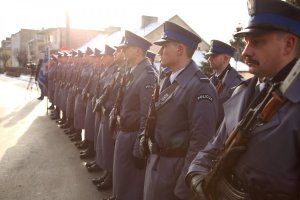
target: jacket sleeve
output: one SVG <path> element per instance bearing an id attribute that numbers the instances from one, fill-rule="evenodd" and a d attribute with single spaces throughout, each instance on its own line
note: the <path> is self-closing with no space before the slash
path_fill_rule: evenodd
<path id="1" fill-rule="evenodd" d="M 216 160 L 218 155 L 222 149 L 223 149 L 226 138 L 226 129 L 224 121 L 223 121 L 218 130 L 216 137 L 215 137 L 210 141 L 208 143 L 205 147 L 205 148 L 199 151 L 191 163 L 189 167 L 187 175 L 193 172 L 198 172 L 206 175 L 213 166 L 213 161 Z"/>
<path id="2" fill-rule="evenodd" d="M 187 96 L 187 100 L 186 104 L 189 124 L 189 137 L 187 154 L 184 161 L 184 165 L 181 173 L 177 181 L 175 190 L 177 197 L 185 197 L 189 194 L 183 194 L 189 191 L 186 186 L 184 180 L 188 170 L 190 164 L 198 152 L 205 147 L 208 142 L 212 138 L 216 131 L 216 126 L 218 115 L 218 100 L 216 92 L 213 86 L 210 82 L 204 82 L 206 83 L 196 84 L 191 88 L 190 87 Z"/>
<path id="3" fill-rule="evenodd" d="M 145 128 L 147 118 L 150 104 L 151 102 L 151 98 L 155 88 L 156 76 L 154 72 L 147 72 L 146 76 L 145 76 L 142 84 L 141 84 L 139 96 L 140 98 L 140 107 L 141 105 L 140 112 L 140 131 L 142 132 Z"/>

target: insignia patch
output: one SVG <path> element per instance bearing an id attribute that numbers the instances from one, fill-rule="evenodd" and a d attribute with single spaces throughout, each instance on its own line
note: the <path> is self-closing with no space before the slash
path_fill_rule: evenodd
<path id="1" fill-rule="evenodd" d="M 256 10 L 256 1 L 254 0 L 247 0 L 248 15 L 249 14 L 251 16 L 255 14 Z"/>
<path id="2" fill-rule="evenodd" d="M 169 96 L 168 94 L 165 94 L 161 97 L 160 102 L 160 103 L 164 102 Z"/>
<path id="3" fill-rule="evenodd" d="M 145 85 L 145 89 L 150 89 L 148 88 L 154 89 L 154 86 L 151 84 L 147 84 L 149 85 Z"/>
<path id="4" fill-rule="evenodd" d="M 199 94 L 201 95 L 197 96 L 197 100 L 200 101 L 205 100 L 209 100 L 211 103 L 213 100 L 213 99 L 210 95 L 206 94 Z"/>

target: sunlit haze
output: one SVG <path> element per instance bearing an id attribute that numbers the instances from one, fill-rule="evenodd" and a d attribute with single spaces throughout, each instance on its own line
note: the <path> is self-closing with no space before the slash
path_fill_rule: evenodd
<path id="1" fill-rule="evenodd" d="M 246 0 L 184 0 L 154 0 L 150 1 L 140 0 L 110 0 L 106 1 L 96 0 L 73 1 L 69 0 L 55 0 L 47 1 L 29 0 L 23 1 L 17 0 L 1 1 L 0 24 L 0 41 L 7 37 L 11 37 L 11 34 L 17 33 L 21 28 L 36 29 L 61 27 L 65 27 L 65 12 L 69 12 L 71 28 L 76 28 L 100 30 L 108 26 L 117 26 L 134 31 L 139 28 L 141 21 L 141 15 L 156 16 L 159 21 L 164 21 L 177 14 L 199 34 L 203 38 L 208 42 L 212 39 L 219 39 L 228 42 L 239 23 L 246 24 L 248 19 L 246 4 Z"/>

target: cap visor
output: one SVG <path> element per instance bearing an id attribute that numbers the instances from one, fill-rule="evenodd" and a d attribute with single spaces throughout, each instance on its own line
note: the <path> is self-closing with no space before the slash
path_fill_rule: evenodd
<path id="1" fill-rule="evenodd" d="M 204 55 L 206 56 L 210 56 L 216 54 L 216 53 L 209 51 L 211 52 L 208 52 Z"/>
<path id="2" fill-rule="evenodd" d="M 270 29 L 256 28 L 247 28 L 243 30 L 238 32 L 233 35 L 235 37 L 244 37 L 250 34 L 261 34 L 269 32 L 274 31 L 274 29 Z"/>
<path id="3" fill-rule="evenodd" d="M 161 46 L 167 42 L 168 41 L 164 39 L 160 39 L 160 40 L 154 42 L 155 45 L 157 45 Z"/>
<path id="4" fill-rule="evenodd" d="M 114 46 L 114 48 L 123 48 L 129 46 L 126 44 L 121 44 L 117 46 Z"/>

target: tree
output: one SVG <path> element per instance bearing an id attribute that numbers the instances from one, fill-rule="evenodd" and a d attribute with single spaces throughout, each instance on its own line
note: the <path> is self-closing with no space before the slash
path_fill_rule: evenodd
<path id="1" fill-rule="evenodd" d="M 207 60 L 207 56 L 204 55 L 204 58 L 206 58 L 202 61 L 201 62 L 199 66 L 200 66 L 200 68 L 205 75 L 210 78 L 213 74 L 214 72 L 212 68 L 211 69 L 210 65 Z"/>
<path id="2" fill-rule="evenodd" d="M 242 61 L 242 62 L 244 61 L 242 57 L 241 57 L 243 49 L 245 48 L 245 44 L 243 40 L 243 38 L 232 38 L 234 39 L 230 39 L 229 44 L 230 42 L 230 45 L 234 47 L 235 49 L 236 47 L 237 53 L 236 58 L 234 58 L 238 61 Z M 237 24 L 239 25 L 237 26 L 235 32 L 238 32 L 242 30 L 243 28 L 241 24 Z"/>
<path id="3" fill-rule="evenodd" d="M 16 49 L 14 52 L 14 54 L 19 64 L 19 66 L 24 67 L 28 60 L 27 59 L 28 54 L 27 56 L 27 51 L 23 48 L 19 49 Z"/>
<path id="4" fill-rule="evenodd" d="M 200 64 L 200 68 L 205 75 L 210 78 L 213 74 L 214 73 L 211 67 L 210 68 L 210 64 L 206 61 L 202 61 Z"/>
<path id="5" fill-rule="evenodd" d="M 6 70 L 6 65 L 9 59 L 10 59 L 10 55 L 8 53 L 4 52 L 3 51 L 0 55 L 0 60 L 2 60 L 3 64 L 4 70 Z"/>

